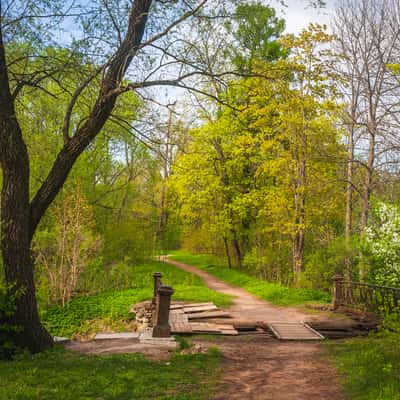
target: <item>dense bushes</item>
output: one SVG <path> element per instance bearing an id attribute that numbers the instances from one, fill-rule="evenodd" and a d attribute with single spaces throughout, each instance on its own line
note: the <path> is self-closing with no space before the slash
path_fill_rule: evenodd
<path id="1" fill-rule="evenodd" d="M 9 292 L 6 287 L 0 283 L 0 359 L 10 359 L 17 349 L 14 343 L 13 336 L 18 329 L 16 326 L 11 323 L 10 318 L 13 314 L 14 309 L 15 305 L 15 301 L 17 294 L 10 296 Z"/>
<path id="2" fill-rule="evenodd" d="M 383 203 L 379 203 L 373 216 L 373 223 L 366 229 L 366 233 L 362 245 L 363 252 L 361 261 L 363 264 L 363 270 L 372 282 L 383 285 L 400 287 L 400 212 L 398 207 Z"/>

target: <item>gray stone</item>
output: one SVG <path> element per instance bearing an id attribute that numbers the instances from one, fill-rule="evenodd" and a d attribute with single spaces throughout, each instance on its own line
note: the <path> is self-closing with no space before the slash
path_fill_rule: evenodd
<path id="1" fill-rule="evenodd" d="M 96 335 L 94 339 L 97 340 L 102 340 L 121 339 L 138 339 L 140 334 L 138 333 L 140 332 L 122 332 L 120 333 L 101 333 Z"/>
<path id="2" fill-rule="evenodd" d="M 160 338 L 155 338 L 151 339 L 141 339 L 140 342 L 141 344 L 150 345 L 156 347 L 161 347 L 176 348 L 178 347 L 178 343 L 174 341 L 170 340 L 156 340 Z"/>
<path id="3" fill-rule="evenodd" d="M 71 340 L 71 339 L 64 337 L 62 337 L 54 336 L 53 339 L 55 343 L 63 343 L 70 342 Z"/>

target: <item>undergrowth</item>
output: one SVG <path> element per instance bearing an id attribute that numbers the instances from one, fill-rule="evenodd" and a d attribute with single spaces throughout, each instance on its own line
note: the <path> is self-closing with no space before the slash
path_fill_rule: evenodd
<path id="1" fill-rule="evenodd" d="M 75 335 L 86 335 L 105 328 L 113 330 L 119 330 L 123 328 L 124 324 L 128 324 L 133 317 L 129 312 L 132 305 L 142 301 L 151 299 L 153 292 L 153 272 L 158 271 L 163 274 L 162 282 L 174 287 L 173 299 L 200 302 L 211 301 L 218 305 L 225 305 L 230 304 L 231 300 L 229 296 L 215 292 L 205 286 L 203 282 L 199 277 L 163 263 L 156 262 L 146 265 L 131 267 L 134 273 L 131 288 L 123 290 L 117 290 L 90 296 L 82 296 L 75 298 L 64 307 L 58 305 L 42 309 L 41 314 L 42 320 L 52 335 L 71 337 Z"/>

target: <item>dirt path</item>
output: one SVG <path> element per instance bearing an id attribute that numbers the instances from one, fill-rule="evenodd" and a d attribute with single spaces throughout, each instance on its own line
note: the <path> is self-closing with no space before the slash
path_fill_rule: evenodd
<path id="1" fill-rule="evenodd" d="M 260 321 L 286 321 L 291 322 L 302 321 L 310 319 L 310 315 L 303 312 L 297 309 L 288 307 L 281 307 L 273 305 L 254 296 L 245 290 L 241 288 L 233 286 L 196 267 L 172 260 L 165 257 L 162 260 L 167 263 L 201 277 L 209 288 L 219 292 L 233 296 L 233 305 L 227 309 L 235 319 L 245 320 L 253 322 Z"/>
<path id="2" fill-rule="evenodd" d="M 323 348 L 320 343 L 296 342 L 281 342 L 266 336 L 249 336 L 227 337 L 215 341 L 196 339 L 199 343 L 218 346 L 223 356 L 223 380 L 221 389 L 215 400 L 322 400 L 343 400 L 344 398 L 335 369 L 323 358 Z M 234 318 L 244 321 L 302 321 L 310 319 L 310 315 L 294 308 L 278 307 L 255 297 L 243 289 L 228 284 L 202 270 L 195 267 L 165 258 L 166 262 L 184 270 L 200 276 L 208 287 L 216 291 L 234 296 L 233 304 L 228 310 L 233 314 Z"/>

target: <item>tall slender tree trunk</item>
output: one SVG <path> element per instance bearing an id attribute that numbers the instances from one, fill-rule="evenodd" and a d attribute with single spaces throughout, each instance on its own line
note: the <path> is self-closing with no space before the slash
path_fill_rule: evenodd
<path id="1" fill-rule="evenodd" d="M 305 234 L 305 197 L 306 175 L 307 138 L 303 128 L 301 140 L 301 148 L 299 155 L 294 192 L 294 219 L 296 230 L 293 239 L 293 263 L 294 283 L 298 287 L 301 281 L 301 276 L 304 270 L 304 256 Z"/>
<path id="2" fill-rule="evenodd" d="M 299 286 L 301 280 L 301 276 L 304 270 L 304 255 L 305 233 L 305 196 L 301 189 L 301 191 L 295 195 L 295 217 L 296 231 L 293 238 L 293 264 L 294 282 L 295 286 Z"/>
<path id="3" fill-rule="evenodd" d="M 229 181 L 229 177 L 226 171 L 226 163 L 225 156 L 220 143 L 217 139 L 213 143 L 214 148 L 218 156 L 221 166 L 220 172 L 222 180 L 224 187 L 229 187 L 230 183 Z M 236 229 L 232 228 L 230 231 L 232 237 L 231 244 L 233 252 L 233 257 L 235 261 L 235 265 L 238 269 L 242 269 L 242 262 L 243 254 L 241 250 L 239 241 Z M 225 202 L 229 206 L 232 202 L 230 195 L 226 195 Z M 230 221 L 233 224 L 234 219 L 232 214 L 232 210 L 230 210 L 229 215 Z"/>
<path id="4" fill-rule="evenodd" d="M 348 143 L 347 168 L 346 202 L 345 223 L 345 234 L 346 252 L 350 249 L 351 244 L 352 228 L 353 200 L 353 179 L 354 147 L 354 130 L 352 126 L 349 132 Z M 348 253 L 345 258 L 345 267 L 344 274 L 346 279 L 349 280 L 351 279 L 351 271 L 352 259 Z"/>
<path id="5" fill-rule="evenodd" d="M 231 257 L 229 249 L 229 245 L 226 237 L 223 237 L 223 239 L 225 250 L 226 255 L 229 269 L 233 268 L 232 267 L 232 264 Z"/>
<path id="6" fill-rule="evenodd" d="M 363 235 L 368 222 L 369 213 L 370 207 L 370 198 L 372 190 L 373 180 L 373 173 L 375 158 L 375 130 L 373 127 L 370 131 L 370 136 L 368 152 L 368 157 L 367 164 L 365 169 L 365 173 L 363 189 L 362 202 L 361 214 L 360 225 L 360 231 Z"/>
<path id="7" fill-rule="evenodd" d="M 240 247 L 239 242 L 236 236 L 236 233 L 234 233 L 234 236 L 232 240 L 232 245 L 234 256 L 236 268 L 240 269 L 242 268 L 242 253 Z"/>
<path id="8" fill-rule="evenodd" d="M 373 173 L 375 157 L 375 127 L 373 123 L 369 132 L 370 134 L 370 138 L 368 152 L 368 157 L 367 164 L 365 169 L 365 173 L 363 189 L 362 200 L 361 212 L 360 225 L 360 231 L 362 237 L 365 233 L 365 230 L 367 226 L 368 222 L 370 207 L 370 199 L 372 191 L 373 179 Z M 367 271 L 362 267 L 359 272 L 361 281 L 364 281 L 366 276 Z"/>

